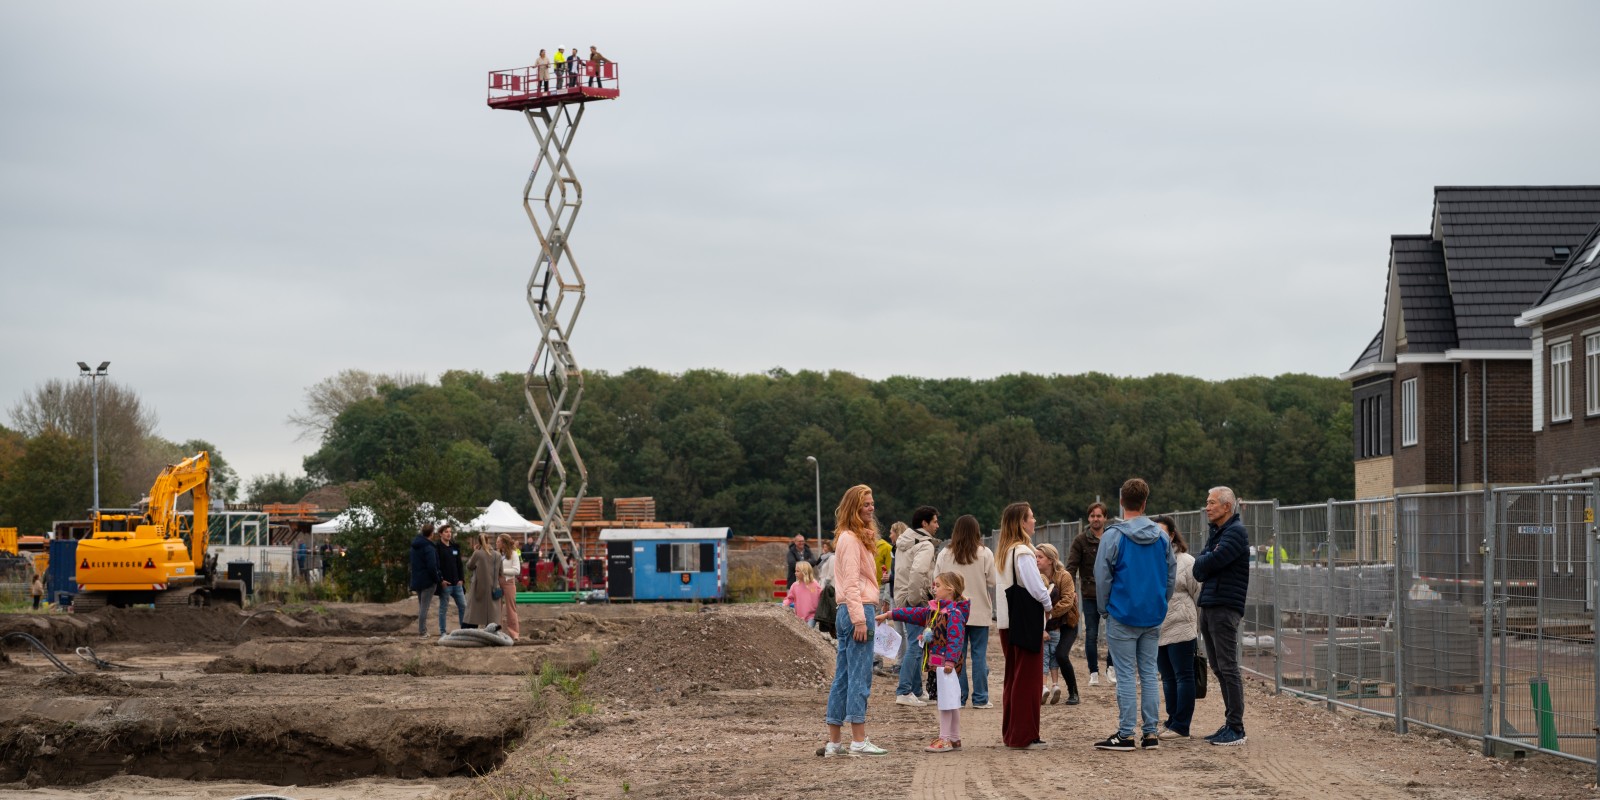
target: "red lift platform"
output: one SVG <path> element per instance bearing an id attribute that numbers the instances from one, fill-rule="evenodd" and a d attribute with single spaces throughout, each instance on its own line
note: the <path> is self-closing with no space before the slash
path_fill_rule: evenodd
<path id="1" fill-rule="evenodd" d="M 618 64 L 608 61 L 597 66 L 589 62 L 583 62 L 576 75 L 568 73 L 557 76 L 552 66 L 547 81 L 539 81 L 536 67 L 529 67 L 489 72 L 487 104 L 492 108 L 507 110 L 522 110 L 616 98 L 620 96 Z"/>

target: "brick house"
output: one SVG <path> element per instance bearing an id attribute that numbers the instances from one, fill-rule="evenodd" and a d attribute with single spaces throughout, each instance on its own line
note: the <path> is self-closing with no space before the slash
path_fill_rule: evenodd
<path id="1" fill-rule="evenodd" d="M 1431 233 L 1391 236 L 1388 279 L 1382 326 L 1343 378 L 1352 385 L 1356 495 L 1359 499 L 1428 491 L 1476 490 L 1486 485 L 1532 484 L 1538 475 L 1533 417 L 1533 359 L 1536 346 L 1529 330 L 1515 321 L 1538 302 L 1600 218 L 1600 186 L 1568 187 L 1435 187 Z"/>
<path id="2" fill-rule="evenodd" d="M 1515 321 L 1518 326 L 1529 330 L 1532 338 L 1532 428 L 1536 444 L 1536 477 L 1539 482 L 1554 483 L 1600 477 L 1600 225 L 1572 249 L 1561 271 L 1537 301 Z"/>

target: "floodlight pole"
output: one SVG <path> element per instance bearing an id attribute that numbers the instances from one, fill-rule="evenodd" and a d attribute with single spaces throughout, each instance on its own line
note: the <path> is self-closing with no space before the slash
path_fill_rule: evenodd
<path id="1" fill-rule="evenodd" d="M 816 529 L 818 552 L 820 554 L 823 546 L 820 495 L 820 465 L 818 459 L 813 456 L 807 456 L 806 459 L 814 468 L 814 472 L 816 485 Z"/>
<path id="2" fill-rule="evenodd" d="M 80 377 L 87 377 L 91 380 L 92 404 L 92 453 L 93 475 L 93 515 L 97 520 L 100 509 L 99 475 L 98 464 L 98 378 L 107 376 L 108 360 L 100 364 L 97 369 L 91 370 L 85 362 L 77 362 L 80 369 Z"/>

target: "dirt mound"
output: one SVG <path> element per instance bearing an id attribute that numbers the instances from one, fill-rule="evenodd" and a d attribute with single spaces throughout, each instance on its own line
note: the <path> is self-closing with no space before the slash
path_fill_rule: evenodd
<path id="1" fill-rule="evenodd" d="M 121 697 L 133 696 L 139 693 L 125 681 L 113 676 L 97 674 L 72 674 L 54 673 L 40 680 L 38 686 L 53 693 L 63 695 L 75 695 Z"/>
<path id="2" fill-rule="evenodd" d="M 788 545 L 784 543 L 768 543 L 749 550 L 737 551 L 730 551 L 729 556 L 730 569 L 749 567 L 765 572 L 776 570 L 781 574 L 786 570 Z"/>
<path id="3" fill-rule="evenodd" d="M 304 637 L 361 634 L 388 634 L 416 624 L 415 603 L 393 604 L 322 604 L 281 607 L 265 606 L 243 609 L 229 605 L 201 607 L 147 608 L 108 608 L 85 614 L 20 614 L 0 615 L 0 634 L 16 631 L 31 634 L 55 652 L 65 652 L 79 646 L 95 646 L 107 643 L 155 643 L 172 644 L 225 643 L 261 637 Z M 15 640 L 5 643 L 9 650 L 23 645 Z"/>
<path id="4" fill-rule="evenodd" d="M 525 675 L 537 667 L 544 648 L 526 646 L 461 649 L 438 646 L 433 639 L 418 641 L 409 637 L 403 641 L 393 639 L 352 641 L 255 639 L 241 644 L 230 653 L 208 664 L 203 670 L 210 674 L 233 673 L 331 674 L 340 675 L 400 675 L 427 676 L 465 674 Z"/>
<path id="5" fill-rule="evenodd" d="M 598 664 L 589 671 L 585 686 L 590 692 L 635 702 L 668 701 L 703 691 L 750 689 L 775 685 L 825 687 L 831 679 L 834 657 L 825 639 L 785 610 L 770 604 L 709 607 L 699 614 L 662 618 L 658 623 L 638 628 L 635 633 L 602 653 Z"/>

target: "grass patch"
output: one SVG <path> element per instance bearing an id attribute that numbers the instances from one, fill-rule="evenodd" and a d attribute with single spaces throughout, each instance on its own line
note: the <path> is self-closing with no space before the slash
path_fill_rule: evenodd
<path id="1" fill-rule="evenodd" d="M 729 578 L 729 596 L 733 602 L 776 602 L 772 593 L 778 589 L 774 582 L 785 578 L 784 568 L 766 569 L 748 565 L 731 568 Z"/>
<path id="2" fill-rule="evenodd" d="M 582 689 L 582 676 L 561 670 L 549 661 L 544 661 L 537 672 L 530 672 L 529 689 L 536 708 L 551 717 L 552 725 L 564 725 L 575 717 L 594 713 L 595 705 L 584 696 Z M 552 693 L 546 690 L 553 687 L 561 699 L 561 706 L 552 707 L 548 699 Z"/>

